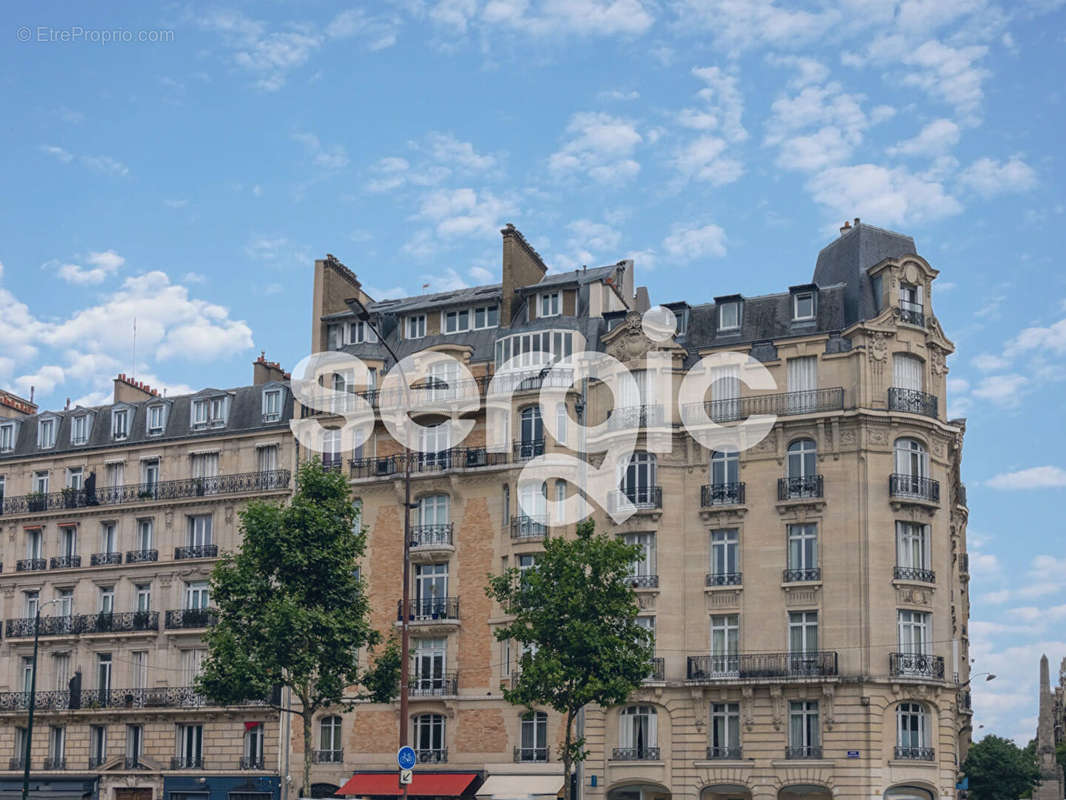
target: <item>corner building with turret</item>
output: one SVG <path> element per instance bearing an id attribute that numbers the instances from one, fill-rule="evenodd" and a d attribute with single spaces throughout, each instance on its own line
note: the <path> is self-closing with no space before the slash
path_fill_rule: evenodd
<path id="1" fill-rule="evenodd" d="M 502 281 L 492 285 L 374 303 L 351 270 L 331 256 L 315 263 L 312 350 L 354 353 L 371 368 L 365 382 L 339 372 L 323 384 L 344 394 L 296 408 L 297 418 L 320 420 L 325 461 L 348 475 L 369 536 L 363 571 L 377 629 L 391 630 L 406 613 L 411 627 L 410 716 L 399 720 L 399 705 L 362 704 L 351 715 L 324 711 L 314 724 L 315 793 L 393 794 L 398 725 L 406 725 L 418 756 L 413 795 L 499 797 L 555 796 L 563 782 L 556 748 L 562 738 L 560 716 L 545 708 L 529 714 L 502 699 L 518 672 L 521 652 L 492 635 L 505 616 L 485 595 L 486 576 L 509 567 L 534 568 L 545 538 L 575 534 L 548 514 L 546 499 L 570 498 L 578 487 L 558 479 L 522 499 L 517 477 L 525 464 L 543 453 L 603 450 L 612 436 L 636 433 L 636 448 L 607 501 L 636 509 L 618 525 L 597 505 L 596 527 L 640 546 L 645 554 L 630 576 L 645 626 L 654 632 L 656 654 L 645 683 L 621 707 L 585 709 L 581 722 L 589 753 L 576 779 L 586 800 L 820 800 L 824 798 L 951 798 L 969 739 L 967 505 L 959 471 L 965 422 L 946 419 L 946 359 L 954 349 L 937 320 L 933 300 L 937 270 L 918 254 L 912 238 L 856 221 L 818 254 L 813 274 L 797 269 L 798 283 L 774 295 L 748 297 L 725 285 L 715 297 L 666 303 L 676 323 L 673 335 L 649 340 L 641 316 L 651 305 L 646 289 L 636 287 L 633 261 L 555 274 L 514 226 L 502 229 Z M 483 401 L 467 438 L 451 443 L 427 416 L 422 452 L 412 456 L 411 605 L 401 609 L 405 453 L 378 419 L 371 437 L 354 451 L 341 451 L 340 416 L 360 396 L 374 406 L 386 403 L 378 384 L 392 364 L 375 328 L 400 356 L 432 349 L 453 355 L 468 367 Z M 637 388 L 614 400 L 602 384 L 575 382 L 555 409 L 540 409 L 537 395 L 550 376 L 539 367 L 521 370 L 522 354 L 539 354 L 553 361 L 583 350 L 604 351 L 633 371 Z M 679 394 L 681 378 L 700 359 L 722 351 L 749 355 L 772 376 L 776 389 L 750 389 L 736 368 L 719 367 L 709 393 L 688 403 Z M 725 425 L 772 413 L 777 419 L 762 440 L 742 452 L 714 452 L 701 445 L 685 425 L 698 417 Z M 494 376 L 514 389 L 507 448 L 487 446 L 484 393 Z M 598 442 L 577 438 L 577 424 L 599 426 Z M 290 743 L 297 764 L 304 744 L 297 728 Z M 358 316 L 353 297 L 366 305 L 373 328 Z M 445 373 L 428 390 L 454 389 Z"/>

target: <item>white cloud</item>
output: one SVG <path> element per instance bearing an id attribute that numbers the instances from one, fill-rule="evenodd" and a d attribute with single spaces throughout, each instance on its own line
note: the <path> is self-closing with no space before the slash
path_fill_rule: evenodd
<path id="1" fill-rule="evenodd" d="M 960 378 L 949 378 L 947 382 L 947 387 L 949 392 L 955 392 L 964 393 L 969 390 L 970 386 L 969 382 L 967 380 Z"/>
<path id="2" fill-rule="evenodd" d="M 715 66 L 692 69 L 692 75 L 704 82 L 705 87 L 697 92 L 697 96 L 703 103 L 703 109 L 717 121 L 715 127 L 731 144 L 747 140 L 748 134 L 742 123 L 744 105 L 743 96 L 739 87 L 739 76 Z"/>
<path id="3" fill-rule="evenodd" d="M 963 170 L 959 177 L 960 183 L 965 187 L 972 190 L 985 197 L 992 197 L 1000 194 L 1022 192 L 1032 189 L 1036 184 L 1036 172 L 1016 154 L 1004 162 L 985 157 L 978 160 Z"/>
<path id="4" fill-rule="evenodd" d="M 793 47 L 824 35 L 826 31 L 836 27 L 842 13 L 835 9 L 827 9 L 816 12 L 780 7 L 772 0 L 681 0 L 675 4 L 677 28 L 686 32 L 706 31 L 713 36 L 718 46 L 733 52 L 744 50 L 760 44 Z"/>
<path id="5" fill-rule="evenodd" d="M 471 187 L 447 190 L 437 190 L 429 193 L 422 200 L 419 215 L 433 222 L 437 236 L 450 237 L 476 234 L 485 235 L 495 234 L 501 226 L 502 217 L 514 211 L 515 207 L 512 202 L 484 190 L 479 192 Z"/>
<path id="6" fill-rule="evenodd" d="M 79 265 L 70 263 L 64 264 L 59 267 L 58 274 L 62 279 L 70 283 L 81 285 L 97 284 L 102 282 L 120 269 L 125 262 L 125 258 L 111 250 L 100 252 L 90 252 L 86 260 L 93 268 L 87 269 Z"/>
<path id="7" fill-rule="evenodd" d="M 675 225 L 663 242 L 663 249 L 676 260 L 683 261 L 704 258 L 717 258 L 724 257 L 726 253 L 726 234 L 720 226 L 712 224 L 701 226 L 691 226 Z"/>
<path id="8" fill-rule="evenodd" d="M 890 155 L 913 156 L 936 156 L 947 152 L 957 144 L 960 138 L 960 128 L 955 122 L 942 118 L 929 123 L 913 138 L 901 141 L 887 150 Z"/>
<path id="9" fill-rule="evenodd" d="M 426 136 L 426 144 L 433 158 L 440 162 L 461 167 L 474 172 L 479 172 L 491 169 L 497 165 L 497 159 L 490 155 L 478 154 L 471 143 L 462 141 L 450 134 L 431 132 Z"/>
<path id="10" fill-rule="evenodd" d="M 571 117 L 566 129 L 569 139 L 561 148 L 550 156 L 548 162 L 549 170 L 558 176 L 569 176 L 583 173 L 598 183 L 610 183 L 623 182 L 635 176 L 640 171 L 640 165 L 632 157 L 637 146 L 644 140 L 631 121 L 600 112 L 578 112 Z"/>
<path id="11" fill-rule="evenodd" d="M 825 85 L 804 85 L 796 95 L 780 95 L 771 106 L 771 115 L 766 124 L 765 144 L 781 148 L 776 163 L 782 168 L 813 172 L 846 162 L 872 123 L 862 108 L 862 96 L 845 92 L 839 83 L 832 82 Z"/>
<path id="12" fill-rule="evenodd" d="M 340 145 L 323 146 L 315 134 L 307 132 L 298 132 L 291 135 L 293 139 L 303 144 L 314 166 L 330 171 L 334 171 L 342 169 L 348 165 L 349 159 L 345 148 Z"/>
<path id="13" fill-rule="evenodd" d="M 771 54 L 767 56 L 767 63 L 787 70 L 789 74 L 788 85 L 794 88 L 799 88 L 811 84 L 823 83 L 829 76 L 829 69 L 822 63 L 813 58 L 790 55 Z"/>
<path id="14" fill-rule="evenodd" d="M 980 597 L 982 601 L 989 604 L 998 605 L 1006 603 L 1010 595 L 1010 591 L 1007 589 L 1002 589 L 985 594 Z"/>
<path id="15" fill-rule="evenodd" d="M 498 275 L 485 267 L 475 266 L 469 269 L 468 272 L 472 279 L 482 284 L 489 284 L 498 282 Z"/>
<path id="16" fill-rule="evenodd" d="M 307 249 L 282 236 L 258 236 L 252 238 L 245 246 L 245 253 L 255 261 L 268 263 L 274 266 L 285 268 L 309 265 L 314 261 Z"/>
<path id="17" fill-rule="evenodd" d="M 45 145 L 40 146 L 41 151 L 55 158 L 63 163 L 68 163 L 72 161 L 74 157 L 72 154 L 63 148 L 57 146 Z"/>
<path id="18" fill-rule="evenodd" d="M 610 101 L 617 101 L 624 102 L 639 100 L 640 94 L 635 90 L 626 91 L 616 89 L 614 90 L 607 90 L 599 92 L 597 96 L 599 100 Z"/>
<path id="19" fill-rule="evenodd" d="M 583 36 L 637 36 L 647 31 L 654 23 L 651 4 L 638 0 L 543 0 L 531 14 L 529 0 L 488 0 L 480 17 L 485 24 L 509 27 L 534 36 L 574 35 Z M 475 5 L 464 0 L 456 0 L 464 5 Z M 474 15 L 472 11 L 466 17 Z"/>
<path id="20" fill-rule="evenodd" d="M 834 218 L 847 218 L 857 215 L 870 219 L 877 219 L 882 225 L 906 225 L 921 221 L 926 222 L 957 214 L 962 210 L 960 203 L 946 191 L 941 183 L 914 174 L 903 168 L 889 168 L 874 164 L 866 164 L 832 167 L 813 176 L 807 184 L 816 202 L 831 211 Z"/>
<path id="21" fill-rule="evenodd" d="M 1066 487 L 1066 469 L 1055 466 L 1049 465 L 1030 468 L 998 474 L 984 482 L 989 488 L 1005 490 L 1025 490 Z"/>
<path id="22" fill-rule="evenodd" d="M 1009 366 L 1010 361 L 1000 356 L 985 353 L 977 356 L 972 360 L 973 366 L 982 371 L 991 371 L 1002 370 Z"/>
<path id="23" fill-rule="evenodd" d="M 1035 326 L 1024 329 L 1008 343 L 1005 349 L 1005 354 L 1009 356 L 1032 351 L 1048 351 L 1056 355 L 1066 355 L 1066 318 L 1056 322 L 1049 326 Z"/>
<path id="24" fill-rule="evenodd" d="M 735 181 L 744 173 L 744 167 L 738 159 L 723 155 L 727 145 L 724 139 L 712 136 L 699 136 L 678 151 L 674 159 L 674 165 L 684 178 L 707 182 L 714 186 L 726 185 Z"/>
<path id="25" fill-rule="evenodd" d="M 1012 374 L 994 375 L 983 378 L 973 391 L 974 396 L 1004 407 L 1014 407 L 1020 403 L 1022 391 L 1030 384 L 1030 379 L 1022 375 L 1011 373 Z"/>
<path id="26" fill-rule="evenodd" d="M 124 176 L 128 175 L 129 171 L 128 167 L 121 162 L 109 156 L 103 155 L 98 156 L 81 156 L 81 162 L 87 167 L 95 171 L 107 174 L 119 176 Z"/>
<path id="27" fill-rule="evenodd" d="M 372 17 L 361 9 L 352 8 L 339 13 L 326 27 L 325 36 L 335 39 L 344 39 L 356 37 L 364 41 L 367 49 L 373 52 L 385 49 L 395 44 L 397 40 L 396 21 L 386 17 Z"/>
<path id="28" fill-rule="evenodd" d="M 204 274 L 191 271 L 185 273 L 182 277 L 182 281 L 186 283 L 192 283 L 199 284 L 207 282 L 207 278 Z"/>
<path id="29" fill-rule="evenodd" d="M 906 49 L 899 56 L 904 65 L 914 68 L 903 76 L 903 84 L 919 87 L 932 96 L 942 99 L 955 107 L 957 111 L 972 119 L 976 114 L 983 98 L 983 81 L 991 75 L 989 70 L 977 64 L 987 54 L 988 48 L 982 45 L 973 45 L 954 47 L 932 38 L 914 49 Z"/>

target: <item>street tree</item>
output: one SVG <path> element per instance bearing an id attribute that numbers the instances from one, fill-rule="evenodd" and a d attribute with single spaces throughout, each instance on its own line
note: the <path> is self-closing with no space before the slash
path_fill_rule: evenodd
<path id="1" fill-rule="evenodd" d="M 1034 753 L 1027 748 L 1019 748 L 1013 741 L 990 734 L 971 746 L 961 771 L 968 777 L 971 800 L 1015 800 L 1030 791 L 1039 781 L 1039 771 Z"/>
<path id="2" fill-rule="evenodd" d="M 211 576 L 211 595 L 219 621 L 204 635 L 209 649 L 196 687 L 213 701 L 225 705 L 257 700 L 302 719 L 304 746 L 303 796 L 310 796 L 313 716 L 324 707 L 350 710 L 355 701 L 391 702 L 398 689 L 400 658 L 393 641 L 384 646 L 370 670 L 360 671 L 357 659 L 358 650 L 380 644 L 382 636 L 368 624 L 369 605 L 357 569 L 365 548 L 365 536 L 343 474 L 326 470 L 316 458 L 299 467 L 292 502 L 283 505 L 253 500 L 240 514 L 243 539 L 236 553 L 222 555 Z M 293 702 L 285 701 L 278 687 L 289 687 Z"/>
<path id="3" fill-rule="evenodd" d="M 639 607 L 629 581 L 633 564 L 641 558 L 641 550 L 614 537 L 595 534 L 591 520 L 578 524 L 576 539 L 548 538 L 533 568 L 522 571 L 512 568 L 490 579 L 486 591 L 513 620 L 495 630 L 497 640 L 511 640 L 522 646 L 517 679 L 503 693 L 508 702 L 532 710 L 537 706 L 549 706 L 564 716 L 564 740 L 559 752 L 563 764 L 565 800 L 571 800 L 570 778 L 574 765 L 586 758 L 584 739 L 575 736 L 574 723 L 580 709 L 591 702 L 606 707 L 623 703 L 649 674 L 653 652 L 650 633 L 636 622 Z"/>

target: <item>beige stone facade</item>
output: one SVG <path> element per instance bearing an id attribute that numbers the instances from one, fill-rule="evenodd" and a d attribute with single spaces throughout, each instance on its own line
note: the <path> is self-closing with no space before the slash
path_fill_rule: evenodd
<path id="1" fill-rule="evenodd" d="M 20 779 L 31 683 L 35 609 L 41 612 L 31 763 L 33 778 L 40 791 L 82 781 L 100 800 L 164 798 L 184 780 L 210 790 L 223 778 L 275 797 L 284 765 L 278 712 L 262 704 L 217 709 L 191 686 L 206 650 L 201 635 L 213 619 L 207 581 L 220 553 L 234 550 L 239 542 L 239 512 L 251 498 L 284 501 L 290 495 L 294 452 L 288 423 L 293 405 L 285 373 L 262 357 L 255 364 L 255 385 L 168 398 L 122 375 L 116 380 L 114 404 L 7 416 L 0 423 L 14 425 L 11 447 L 0 453 L 0 612 L 5 620 L 0 659 L 0 781 Z M 147 789 L 147 795 L 131 795 L 130 789 Z"/>
<path id="2" fill-rule="evenodd" d="M 453 353 L 467 364 L 482 391 L 519 336 L 546 336 L 535 344 L 557 356 L 586 347 L 612 355 L 633 371 L 647 370 L 640 398 L 625 405 L 600 386 L 572 386 L 565 396 L 568 420 L 608 424 L 586 450 L 638 427 L 635 460 L 619 486 L 637 512 L 618 525 L 599 507 L 596 527 L 643 543 L 649 555 L 634 571 L 634 589 L 655 641 L 656 663 L 646 684 L 622 708 L 587 708 L 582 721 L 590 753 L 579 774 L 582 797 L 609 800 L 783 798 L 955 797 L 955 778 L 969 740 L 967 508 L 959 471 L 965 422 L 946 419 L 946 358 L 954 349 L 938 324 L 931 301 L 937 271 L 916 253 L 913 240 L 857 222 L 819 255 L 814 281 L 772 296 L 667 304 L 677 317 L 677 332 L 665 341 L 648 340 L 641 326 L 647 293 L 634 287 L 633 262 L 555 276 L 535 268 L 541 259 L 516 229 L 504 228 L 502 282 L 493 287 L 372 304 L 353 275 L 333 259 L 317 262 L 312 348 L 351 352 L 375 370 L 372 386 L 341 384 L 373 402 L 389 356 L 337 302 L 358 295 L 387 341 L 402 354 L 431 349 Z M 484 595 L 487 575 L 535 555 L 545 536 L 572 535 L 573 526 L 524 515 L 517 478 L 525 462 L 543 452 L 573 452 L 528 417 L 543 379 L 536 373 L 516 384 L 507 453 L 488 452 L 484 405 L 467 440 L 413 462 L 412 689 L 409 720 L 399 720 L 398 706 L 364 705 L 316 730 L 316 784 L 339 787 L 356 771 L 393 770 L 399 724 L 407 724 L 423 770 L 469 770 L 483 777 L 561 773 L 556 750 L 562 724 L 554 712 L 541 725 L 502 700 L 521 655 L 491 635 L 501 613 Z M 377 629 L 397 626 L 402 564 L 403 453 L 379 420 L 370 441 L 332 461 L 349 473 L 370 537 L 363 571 Z M 681 396 L 681 379 L 702 358 L 722 351 L 749 355 L 767 370 L 776 388 L 733 390 L 732 372 L 694 403 Z M 774 413 L 768 434 L 734 459 L 707 450 L 685 426 L 696 405 L 721 424 Z M 473 323 L 478 306 L 498 307 L 498 323 L 481 328 Z M 296 415 L 339 428 L 339 417 L 299 407 Z M 573 495 L 574 486 L 547 482 L 548 499 Z M 290 745 L 298 754 L 303 740 L 295 730 Z"/>

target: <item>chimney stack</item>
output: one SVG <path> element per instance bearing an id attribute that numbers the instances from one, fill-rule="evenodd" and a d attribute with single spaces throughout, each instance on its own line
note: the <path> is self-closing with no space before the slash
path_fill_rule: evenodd
<path id="1" fill-rule="evenodd" d="M 840 230 L 841 236 L 851 230 L 851 224 L 846 220 L 841 227 Z"/>
<path id="2" fill-rule="evenodd" d="M 265 357 L 265 351 L 261 351 L 261 354 L 253 364 L 253 384 L 257 386 L 276 381 L 282 381 L 286 379 L 286 374 L 278 362 L 267 361 Z"/>
<path id="3" fill-rule="evenodd" d="M 131 403 L 141 402 L 159 396 L 159 392 L 143 382 L 135 381 L 124 373 L 120 373 L 114 380 L 114 403 L 124 402 Z"/>
<path id="4" fill-rule="evenodd" d="M 500 327 L 509 327 L 513 313 L 513 304 L 517 290 L 540 282 L 547 272 L 547 267 L 539 254 L 512 223 L 508 223 L 500 232 L 503 238 L 500 323 Z"/>

